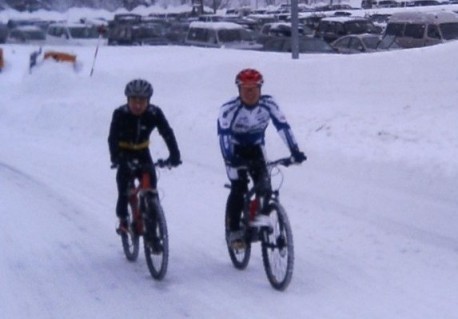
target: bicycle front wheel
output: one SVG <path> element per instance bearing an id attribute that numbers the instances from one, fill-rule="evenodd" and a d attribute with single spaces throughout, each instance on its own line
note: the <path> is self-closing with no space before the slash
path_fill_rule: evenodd
<path id="1" fill-rule="evenodd" d="M 243 270 L 247 267 L 251 256 L 251 242 L 248 236 L 248 215 L 245 208 L 241 215 L 240 226 L 241 232 L 244 234 L 241 241 L 242 245 L 239 247 L 232 246 L 229 240 L 230 232 L 230 217 L 226 215 L 225 218 L 225 231 L 228 250 L 229 255 L 233 265 L 236 269 Z"/>
<path id="2" fill-rule="evenodd" d="M 145 256 L 149 271 L 154 279 L 159 280 L 163 279 L 167 272 L 169 252 L 168 231 L 164 212 L 156 195 L 147 195 L 145 199 L 145 223 L 146 229 L 144 237 L 144 248 Z"/>
<path id="3" fill-rule="evenodd" d="M 274 202 L 269 205 L 270 216 L 272 224 L 272 230 L 265 230 L 265 235 L 262 241 L 262 258 L 267 277 L 272 287 L 278 290 L 285 290 L 288 286 L 292 278 L 294 263 L 294 251 L 292 231 L 287 214 L 283 207 L 278 202 Z"/>
<path id="4" fill-rule="evenodd" d="M 129 204 L 128 209 L 128 224 L 129 226 L 127 232 L 120 232 L 123 249 L 125 255 L 127 260 L 132 261 L 136 261 L 138 257 L 139 251 L 139 235 L 136 229 L 134 224 L 132 224 L 133 216 L 133 208 L 131 204 Z"/>

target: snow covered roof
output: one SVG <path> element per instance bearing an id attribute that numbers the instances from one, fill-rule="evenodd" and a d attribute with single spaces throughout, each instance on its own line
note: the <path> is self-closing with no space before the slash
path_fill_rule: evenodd
<path id="1" fill-rule="evenodd" d="M 235 23 L 229 22 L 207 22 L 195 21 L 190 24 L 190 28 L 203 28 L 219 30 L 222 29 L 242 29 L 244 28 L 240 25 Z"/>

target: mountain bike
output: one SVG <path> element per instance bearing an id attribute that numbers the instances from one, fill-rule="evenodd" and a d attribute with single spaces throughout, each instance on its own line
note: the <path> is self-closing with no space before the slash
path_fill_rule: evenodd
<path id="1" fill-rule="evenodd" d="M 225 221 L 226 239 L 230 258 L 235 268 L 242 270 L 246 268 L 250 260 L 252 243 L 261 242 L 262 259 L 264 267 L 268 280 L 273 288 L 281 291 L 287 288 L 292 278 L 294 263 L 294 250 L 292 230 L 290 224 L 286 211 L 280 203 L 279 193 L 283 180 L 283 176 L 278 166 L 282 165 L 286 167 L 294 163 L 291 158 L 283 158 L 275 161 L 267 162 L 268 171 L 271 177 L 274 169 L 281 175 L 281 182 L 278 188 L 272 191 L 271 195 L 267 202 L 267 209 L 263 209 L 263 213 L 268 213 L 270 224 L 269 226 L 255 227 L 250 226 L 250 222 L 261 212 L 263 199 L 255 193 L 257 188 L 250 177 L 250 186 L 244 197 L 244 206 L 240 221 L 240 225 L 241 239 L 242 243 L 241 247 L 233 247 L 229 239 L 230 234 L 229 221 L 229 216 L 226 216 Z M 239 167 L 249 170 L 249 166 Z M 225 186 L 230 189 L 230 184 Z"/>
<path id="2" fill-rule="evenodd" d="M 140 237 L 143 237 L 144 251 L 148 268 L 153 278 L 157 280 L 163 279 L 167 271 L 169 252 L 169 246 L 167 225 L 164 212 L 156 189 L 152 189 L 149 172 L 149 167 L 135 160 L 127 163 L 130 172 L 129 185 L 129 197 L 128 214 L 127 218 L 128 222 L 128 230 L 117 230 L 121 238 L 124 253 L 128 261 L 136 261 L 138 257 L 140 245 Z M 153 165 L 161 168 L 170 168 L 166 160 L 159 160 Z"/>

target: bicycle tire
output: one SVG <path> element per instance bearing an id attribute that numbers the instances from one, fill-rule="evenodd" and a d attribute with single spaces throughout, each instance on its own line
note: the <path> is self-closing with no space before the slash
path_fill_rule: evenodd
<path id="1" fill-rule="evenodd" d="M 143 240 L 144 242 L 144 248 L 145 256 L 148 268 L 153 278 L 157 280 L 162 280 L 165 276 L 168 268 L 169 248 L 169 240 L 166 220 L 165 215 L 157 195 L 146 195 L 145 198 L 145 232 Z"/>
<path id="2" fill-rule="evenodd" d="M 131 221 L 133 220 L 133 209 L 130 203 L 128 209 L 128 223 L 129 227 L 127 232 L 121 233 L 121 239 L 124 253 L 127 260 L 132 262 L 137 260 L 139 253 L 139 239 L 140 237 Z"/>
<path id="3" fill-rule="evenodd" d="M 245 248 L 241 249 L 236 249 L 231 247 L 227 239 L 229 235 L 230 231 L 229 222 L 230 221 L 226 211 L 225 222 L 225 230 L 228 252 L 232 263 L 235 268 L 240 270 L 244 270 L 248 265 L 250 260 L 251 254 L 251 242 L 248 236 L 248 230 L 249 216 L 246 209 L 243 210 L 240 223 L 240 227 L 244 234 L 243 239 Z"/>
<path id="4" fill-rule="evenodd" d="M 262 257 L 265 270 L 268 280 L 273 288 L 282 291 L 286 289 L 290 283 L 292 277 L 294 265 L 294 250 L 292 230 L 285 209 L 277 202 L 273 202 L 269 204 L 269 210 L 273 226 L 272 232 L 265 230 L 266 233 L 261 245 L 262 249 Z"/>

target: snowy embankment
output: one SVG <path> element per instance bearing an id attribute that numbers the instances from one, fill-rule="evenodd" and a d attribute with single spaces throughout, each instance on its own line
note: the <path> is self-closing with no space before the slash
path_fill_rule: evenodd
<path id="1" fill-rule="evenodd" d="M 458 310 L 454 301 L 458 284 L 458 218 L 455 213 L 458 202 L 458 132 L 456 128 L 458 92 L 457 42 L 430 48 L 354 56 L 308 55 L 295 62 L 283 54 L 175 47 L 104 47 L 100 49 L 94 76 L 88 77 L 95 48 L 59 47 L 77 54 L 83 68 L 74 73 L 70 66 L 46 63 L 28 75 L 27 65 L 31 47 L 3 46 L 7 67 L 0 76 L 1 103 L 0 108 L 0 206 L 5 218 L 1 233 L 0 281 L 5 288 L 0 290 L 0 309 L 9 318 L 32 316 L 38 318 L 82 318 L 97 315 L 104 318 L 146 317 L 151 315 L 169 318 L 242 318 L 249 314 L 256 318 L 286 318 L 291 316 L 321 318 L 453 318 Z M 216 119 L 220 105 L 237 92 L 233 82 L 236 71 L 248 66 L 260 69 L 265 76 L 264 92 L 274 95 L 286 114 L 300 144 L 310 158 L 304 165 L 283 170 L 282 200 L 289 213 L 295 238 L 296 260 L 292 283 L 284 294 L 275 293 L 269 286 L 262 269 L 260 253 L 256 250 L 247 271 L 239 272 L 232 268 L 224 246 L 223 214 L 227 191 L 223 186 L 226 180 L 216 138 Z M 164 282 L 156 283 L 149 277 L 143 257 L 135 265 L 126 261 L 115 233 L 114 205 L 116 197 L 114 172 L 110 170 L 106 138 L 113 108 L 124 102 L 123 89 L 126 82 L 137 76 L 152 80 L 155 90 L 153 101 L 161 106 L 175 130 L 185 163 L 174 171 L 161 171 L 159 185 L 168 219 L 171 242 L 171 255 L 169 272 Z M 271 158 L 287 154 L 276 132 L 269 128 L 267 149 Z M 155 132 L 150 148 L 154 157 L 167 156 L 163 143 Z"/>

